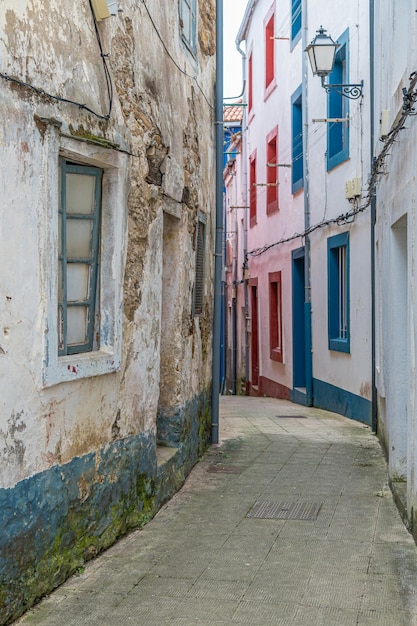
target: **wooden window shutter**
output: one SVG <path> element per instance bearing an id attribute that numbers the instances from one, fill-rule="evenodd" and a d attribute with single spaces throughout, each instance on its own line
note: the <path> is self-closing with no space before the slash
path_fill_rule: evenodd
<path id="1" fill-rule="evenodd" d="M 196 231 L 196 255 L 195 278 L 194 301 L 194 315 L 198 315 L 203 313 L 204 289 L 205 249 L 206 227 L 206 220 L 204 214 L 199 214 Z"/>

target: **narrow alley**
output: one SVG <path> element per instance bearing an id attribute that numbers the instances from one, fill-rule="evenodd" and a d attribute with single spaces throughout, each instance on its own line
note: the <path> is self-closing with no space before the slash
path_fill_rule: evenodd
<path id="1" fill-rule="evenodd" d="M 367 426 L 329 412 L 303 407 L 272 398 L 222 397 L 220 407 L 222 444 L 209 450 L 191 474 L 182 490 L 141 530 L 131 533 L 89 564 L 14 624 L 52 626 L 117 626 L 128 623 L 142 625 L 233 624 L 311 626 L 411 626 L 417 624 L 417 547 L 401 520 L 388 487 L 386 465 L 378 440 Z"/>

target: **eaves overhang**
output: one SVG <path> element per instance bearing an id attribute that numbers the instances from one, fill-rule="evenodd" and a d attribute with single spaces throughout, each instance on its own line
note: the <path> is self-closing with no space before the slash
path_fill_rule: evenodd
<path id="1" fill-rule="evenodd" d="M 237 47 L 239 47 L 242 41 L 246 40 L 248 30 L 252 15 L 259 1 L 260 0 L 250 0 L 247 5 L 243 19 L 236 38 L 235 42 Z"/>

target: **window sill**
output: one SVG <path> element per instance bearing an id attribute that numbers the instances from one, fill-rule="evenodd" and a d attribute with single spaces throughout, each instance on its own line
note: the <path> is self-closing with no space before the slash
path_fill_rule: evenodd
<path id="1" fill-rule="evenodd" d="M 103 349 L 98 351 L 80 354 L 58 357 L 56 362 L 50 365 L 46 366 L 43 372 L 43 386 L 47 387 L 66 382 L 112 373 L 120 370 L 121 362 L 120 356 L 111 351 L 107 351 Z"/>
<path id="2" fill-rule="evenodd" d="M 283 357 L 282 350 L 280 350 L 277 348 L 271 348 L 270 351 L 270 359 L 277 362 L 283 363 Z"/>
<path id="3" fill-rule="evenodd" d="M 297 33 L 291 35 L 290 46 L 290 52 L 292 52 L 296 46 L 299 41 L 301 41 L 301 26 L 300 28 L 297 32 Z"/>
<path id="4" fill-rule="evenodd" d="M 350 354 L 350 340 L 348 339 L 335 339 L 329 338 L 329 350 L 341 352 Z"/>
<path id="5" fill-rule="evenodd" d="M 272 92 L 276 89 L 277 85 L 277 83 L 275 78 L 273 78 L 269 84 L 265 87 L 264 96 L 264 102 L 269 98 Z"/>
<path id="6" fill-rule="evenodd" d="M 333 156 L 328 156 L 327 161 L 327 172 L 331 171 L 340 165 L 344 163 L 350 159 L 349 154 L 347 150 L 342 150 L 341 152 L 331 155 Z"/>
<path id="7" fill-rule="evenodd" d="M 279 210 L 278 201 L 276 200 L 267 205 L 267 208 L 266 213 L 268 216 L 278 212 Z"/>
<path id="8" fill-rule="evenodd" d="M 302 178 L 292 183 L 292 195 L 294 195 L 303 190 L 304 188 L 304 179 Z"/>

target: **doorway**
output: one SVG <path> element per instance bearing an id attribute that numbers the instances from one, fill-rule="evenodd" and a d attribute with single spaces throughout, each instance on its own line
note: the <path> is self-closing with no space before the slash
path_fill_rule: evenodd
<path id="1" fill-rule="evenodd" d="M 305 307 L 304 303 L 305 297 L 305 249 L 303 247 L 297 249 L 292 252 L 292 326 L 293 348 L 293 388 L 302 393 L 306 394 L 306 346 L 305 323 Z"/>
<path id="2" fill-rule="evenodd" d="M 259 341 L 258 318 L 258 292 L 257 279 L 251 279 L 251 315 L 252 319 L 251 328 L 251 381 L 252 387 L 258 387 L 259 381 Z"/>

